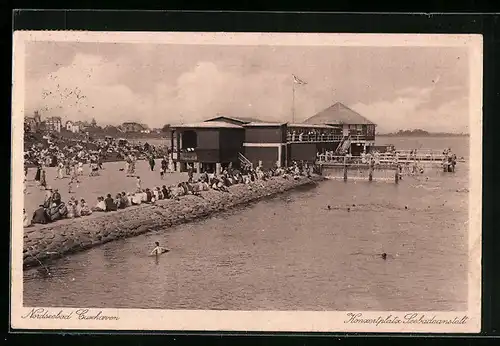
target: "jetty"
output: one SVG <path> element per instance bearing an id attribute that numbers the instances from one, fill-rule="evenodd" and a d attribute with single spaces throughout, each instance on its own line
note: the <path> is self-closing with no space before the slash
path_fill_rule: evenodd
<path id="1" fill-rule="evenodd" d="M 320 174 L 329 179 L 336 179 L 345 181 L 352 180 L 358 180 L 371 181 L 375 180 L 380 181 L 385 181 L 399 183 L 402 172 L 401 165 L 393 162 L 381 162 L 377 163 L 373 160 L 364 162 L 360 157 L 344 156 L 335 156 L 322 154 L 318 156 L 316 164 L 319 170 Z"/>

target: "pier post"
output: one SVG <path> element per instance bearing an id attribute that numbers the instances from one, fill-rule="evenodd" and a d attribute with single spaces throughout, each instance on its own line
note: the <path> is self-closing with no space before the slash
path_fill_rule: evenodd
<path id="1" fill-rule="evenodd" d="M 347 158 L 348 157 L 344 156 L 344 163 L 343 178 L 344 182 L 346 182 L 348 178 L 347 167 Z"/>
<path id="2" fill-rule="evenodd" d="M 199 162 L 194 163 L 196 164 L 196 170 L 199 175 L 201 172 L 201 163 Z"/>
<path id="3" fill-rule="evenodd" d="M 373 179 L 373 175 L 375 163 L 374 157 L 371 157 L 369 167 L 369 181 L 371 182 Z"/>
<path id="4" fill-rule="evenodd" d="M 396 168 L 395 173 L 395 183 L 398 184 L 399 182 L 399 170 L 400 169 Z"/>

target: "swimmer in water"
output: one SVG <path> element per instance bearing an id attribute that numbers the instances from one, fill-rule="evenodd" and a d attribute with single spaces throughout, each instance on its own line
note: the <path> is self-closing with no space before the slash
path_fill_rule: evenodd
<path id="1" fill-rule="evenodd" d="M 170 251 L 169 249 L 164 248 L 159 245 L 159 242 L 155 242 L 155 248 L 151 251 L 150 255 L 153 256 L 153 255 L 157 255 L 157 256 L 163 253 Z"/>

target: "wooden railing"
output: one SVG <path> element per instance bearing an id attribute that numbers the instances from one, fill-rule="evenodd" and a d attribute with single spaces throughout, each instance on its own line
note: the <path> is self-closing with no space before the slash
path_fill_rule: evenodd
<path id="1" fill-rule="evenodd" d="M 179 159 L 183 161 L 197 161 L 197 156 L 196 152 L 180 152 L 179 155 Z"/>
<path id="2" fill-rule="evenodd" d="M 338 142 L 342 140 L 345 136 L 341 135 L 323 134 L 325 135 L 317 134 L 303 134 L 302 136 L 298 135 L 287 134 L 287 142 L 291 143 L 310 142 Z M 359 141 L 363 141 L 374 140 L 376 136 L 360 135 L 350 135 L 350 139 L 354 142 Z"/>
<path id="3" fill-rule="evenodd" d="M 342 135 L 328 135 L 314 134 L 310 134 L 296 135 L 288 134 L 287 137 L 287 142 L 291 143 L 302 142 L 334 142 L 341 141 L 343 137 Z"/>

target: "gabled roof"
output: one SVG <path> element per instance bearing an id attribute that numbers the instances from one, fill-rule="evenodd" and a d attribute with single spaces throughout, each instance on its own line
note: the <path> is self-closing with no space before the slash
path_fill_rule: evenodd
<path id="1" fill-rule="evenodd" d="M 237 117 L 221 116 L 217 116 L 217 117 L 206 120 L 204 121 L 206 122 L 219 121 L 229 121 L 235 123 L 243 124 L 247 124 L 253 122 L 261 122 L 261 120 L 253 118 L 243 117 Z"/>
<path id="2" fill-rule="evenodd" d="M 285 125 L 287 123 L 274 123 L 256 122 L 252 122 L 242 125 L 245 127 L 277 127 Z"/>
<path id="3" fill-rule="evenodd" d="M 226 122 L 220 121 L 207 121 L 203 122 L 195 123 L 181 124 L 171 125 L 170 127 L 174 129 L 179 128 L 228 128 L 239 129 L 243 129 L 243 127 L 242 126 Z"/>
<path id="4" fill-rule="evenodd" d="M 365 125 L 376 125 L 369 120 L 353 110 L 339 102 L 338 102 L 333 105 L 327 108 L 313 116 L 304 121 L 304 123 L 311 124 L 342 124 Z"/>
<path id="5" fill-rule="evenodd" d="M 334 125 L 320 124 L 315 124 L 297 123 L 288 123 L 287 126 L 289 128 L 312 128 L 331 129 L 335 129 L 338 127 L 332 126 Z"/>

